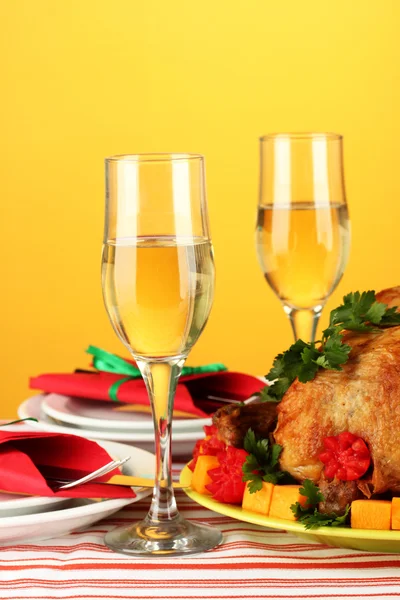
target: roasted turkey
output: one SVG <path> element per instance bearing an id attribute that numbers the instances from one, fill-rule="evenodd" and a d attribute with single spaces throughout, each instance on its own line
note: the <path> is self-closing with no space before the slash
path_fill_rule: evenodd
<path id="1" fill-rule="evenodd" d="M 303 384 L 295 380 L 278 406 L 278 420 L 274 435 L 276 442 L 282 445 L 283 449 L 280 460 L 281 468 L 287 471 L 300 481 L 308 478 L 317 483 L 321 478 L 323 466 L 318 457 L 325 437 L 348 431 L 362 438 L 368 444 L 373 464 L 371 479 L 372 493 L 400 490 L 400 327 L 394 327 L 367 334 L 346 333 L 344 341 L 352 347 L 349 359 L 341 371 L 320 370 L 312 381 Z M 381 291 L 376 299 L 391 306 L 400 306 L 400 287 Z"/>
<path id="2" fill-rule="evenodd" d="M 341 371 L 320 370 L 312 381 L 304 384 L 295 379 L 277 407 L 277 423 L 273 434 L 275 441 L 283 447 L 280 459 L 281 469 L 289 472 L 299 483 L 307 478 L 322 486 L 326 495 L 331 495 L 335 506 L 335 499 L 343 495 L 343 506 L 361 493 L 368 496 L 372 493 L 380 494 L 386 491 L 400 492 L 400 325 L 366 334 L 347 332 L 343 340 L 352 347 L 349 359 Z M 324 437 L 337 435 L 346 431 L 361 437 L 369 447 L 372 460 L 372 469 L 362 481 L 335 487 L 337 482 L 327 484 L 323 475 L 323 465 L 318 457 L 322 450 Z M 389 307 L 400 306 L 400 286 L 382 291 L 377 296 L 377 301 L 386 303 Z M 227 420 L 217 413 L 215 422 L 219 428 L 220 437 L 227 438 Z M 231 428 L 229 443 L 235 440 L 234 445 L 240 446 L 240 436 L 233 436 Z M 252 417 L 256 423 L 263 419 L 261 412 L 254 411 Z M 269 424 L 275 424 L 270 412 L 268 416 Z"/>
<path id="3" fill-rule="evenodd" d="M 250 404 L 229 404 L 219 409 L 213 416 L 213 423 L 217 428 L 219 433 L 218 437 L 228 445 L 240 448 L 242 448 L 244 438 L 249 428 L 253 430 L 258 438 L 267 438 L 275 428 L 277 420 L 277 405 L 274 403 L 263 402 L 256 403 L 254 402 Z"/>

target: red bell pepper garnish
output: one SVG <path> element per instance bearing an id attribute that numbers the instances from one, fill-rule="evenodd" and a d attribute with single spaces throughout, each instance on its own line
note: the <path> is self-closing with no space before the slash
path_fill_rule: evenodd
<path id="1" fill-rule="evenodd" d="M 323 441 L 324 445 L 324 451 L 319 455 L 319 459 L 325 464 L 324 471 L 326 478 L 331 479 L 335 477 L 343 481 L 351 481 L 361 478 L 366 472 L 370 466 L 371 458 L 369 450 L 363 439 L 349 432 L 344 432 L 338 435 L 326 437 Z"/>
<path id="2" fill-rule="evenodd" d="M 226 444 L 217 437 L 218 429 L 213 425 L 209 426 L 204 426 L 204 431 L 207 437 L 204 439 L 197 441 L 193 451 L 193 457 L 192 461 L 187 465 L 193 472 L 196 465 L 197 461 L 199 455 L 210 455 L 215 456 L 226 448 Z"/>
<path id="3" fill-rule="evenodd" d="M 200 440 L 197 440 L 193 450 L 193 456 L 192 460 L 188 463 L 188 468 L 193 472 L 195 468 L 197 461 L 198 458 L 201 452 L 201 447 L 204 442 L 204 439 Z"/>
<path id="4" fill-rule="evenodd" d="M 203 428 L 204 432 L 206 436 L 211 436 L 218 433 L 218 430 L 216 426 L 214 425 L 205 425 Z"/>
<path id="5" fill-rule="evenodd" d="M 237 504 L 241 504 L 246 484 L 242 479 L 243 474 L 242 467 L 248 454 L 245 450 L 228 446 L 225 450 L 217 454 L 219 465 L 217 468 L 209 470 L 208 474 L 213 482 L 205 486 L 211 493 L 214 499 L 222 503 Z"/>

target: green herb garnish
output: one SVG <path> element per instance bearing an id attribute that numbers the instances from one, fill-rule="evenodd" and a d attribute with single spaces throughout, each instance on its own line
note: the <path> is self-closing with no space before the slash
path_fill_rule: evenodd
<path id="1" fill-rule="evenodd" d="M 261 401 L 279 402 L 296 377 L 303 383 L 312 380 L 320 368 L 331 370 L 342 371 L 342 365 L 348 361 L 351 347 L 343 342 L 343 331 L 348 330 L 360 332 L 378 331 L 377 327 L 390 327 L 400 325 L 400 313 L 396 313 L 397 307 L 387 308 L 386 304 L 378 302 L 374 291 L 348 293 L 343 299 L 343 304 L 331 311 L 329 327 L 323 331 L 322 339 L 313 343 L 307 343 L 302 340 L 298 340 L 285 352 L 276 356 L 271 369 L 266 376 L 268 380 L 273 381 L 272 385 L 264 388 L 259 394 Z"/>
<path id="2" fill-rule="evenodd" d="M 284 477 L 287 476 L 285 472 L 279 470 L 278 460 L 283 447 L 277 444 L 270 444 L 268 439 L 257 439 L 253 430 L 249 428 L 244 439 L 244 448 L 249 454 L 242 468 L 243 474 L 242 480 L 250 483 L 247 484 L 250 493 L 254 493 L 262 489 L 262 485 L 263 481 L 275 484 Z"/>
<path id="3" fill-rule="evenodd" d="M 350 510 L 350 505 L 346 506 L 345 514 L 339 517 L 335 512 L 325 514 L 318 511 L 317 504 L 324 501 L 325 499 L 317 486 L 310 480 L 306 479 L 303 483 L 303 487 L 299 489 L 300 494 L 307 498 L 306 506 L 304 508 L 298 501 L 290 507 L 297 520 L 305 525 L 305 529 L 315 529 L 322 526 L 341 527 L 346 525 L 346 520 Z"/>
<path id="4" fill-rule="evenodd" d="M 346 520 L 350 510 L 350 505 L 347 505 L 345 514 L 343 516 L 339 516 L 335 513 L 324 514 L 315 509 L 313 513 L 309 514 L 303 514 L 298 520 L 303 523 L 306 529 L 314 529 L 325 526 L 338 527 L 342 527 L 346 526 Z"/>

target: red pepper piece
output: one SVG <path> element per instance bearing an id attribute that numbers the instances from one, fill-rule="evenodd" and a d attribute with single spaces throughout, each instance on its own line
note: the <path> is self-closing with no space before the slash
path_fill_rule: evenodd
<path id="1" fill-rule="evenodd" d="M 195 468 L 197 461 L 198 458 L 201 453 L 202 444 L 204 443 L 204 439 L 200 439 L 202 440 L 197 440 L 193 450 L 193 456 L 192 460 L 188 463 L 188 468 L 193 472 Z"/>
<path id="2" fill-rule="evenodd" d="M 242 467 L 248 454 L 245 450 L 227 446 L 226 450 L 217 454 L 219 465 L 217 468 L 209 470 L 208 473 L 213 482 L 206 486 L 211 493 L 214 499 L 222 503 L 235 504 L 241 504 L 246 484 L 242 479 L 243 474 Z"/>
<path id="3" fill-rule="evenodd" d="M 211 436 L 218 433 L 218 430 L 216 426 L 214 425 L 205 425 L 203 428 L 204 432 L 206 436 Z"/>
<path id="4" fill-rule="evenodd" d="M 344 481 L 349 481 L 361 478 L 366 472 L 370 466 L 371 458 L 369 450 L 363 439 L 349 432 L 344 432 L 336 436 L 329 436 L 324 439 L 324 451 L 320 453 L 319 458 L 325 465 L 324 472 L 327 479 L 337 478 Z"/>
<path id="5" fill-rule="evenodd" d="M 226 444 L 217 437 L 218 432 L 217 428 L 213 425 L 209 426 L 204 426 L 204 431 L 208 439 L 203 439 L 197 441 L 193 451 L 193 457 L 192 461 L 187 465 L 193 472 L 196 465 L 197 461 L 199 455 L 210 455 L 215 456 L 226 448 Z"/>

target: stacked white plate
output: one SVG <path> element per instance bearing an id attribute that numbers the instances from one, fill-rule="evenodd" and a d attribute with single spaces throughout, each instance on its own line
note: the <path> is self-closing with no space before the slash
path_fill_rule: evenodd
<path id="1" fill-rule="evenodd" d="M 45 431 L 64 433 L 71 433 L 93 439 L 107 440 L 131 444 L 150 451 L 154 451 L 154 431 L 151 415 L 137 412 L 123 410 L 120 404 L 76 398 L 55 394 L 41 394 L 30 398 L 20 405 L 18 412 L 20 418 L 34 417 L 39 422 L 31 424 Z M 173 422 L 173 432 L 172 436 L 174 456 L 186 457 L 190 454 L 196 441 L 204 437 L 203 426 L 211 423 L 211 419 L 189 418 L 176 418 Z"/>
<path id="2" fill-rule="evenodd" d="M 130 503 L 135 502 L 149 495 L 153 491 L 148 488 L 133 488 L 136 493 L 136 497 L 132 499 L 106 499 L 102 501 L 86 499 L 76 499 L 17 495 L 7 493 L 0 493 L 0 545 L 8 545 L 22 541 L 42 540 L 64 535 L 79 528 L 88 526 L 111 515 Z M 154 455 L 144 450 L 118 443 L 106 441 L 97 442 L 114 458 L 132 457 L 122 466 L 123 474 L 152 478 L 154 473 L 155 463 Z"/>

